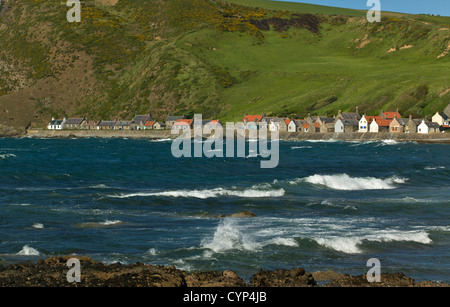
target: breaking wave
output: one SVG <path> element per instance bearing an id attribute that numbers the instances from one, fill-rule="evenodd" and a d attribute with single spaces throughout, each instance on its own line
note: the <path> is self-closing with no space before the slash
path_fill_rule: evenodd
<path id="1" fill-rule="evenodd" d="M 109 195 L 110 197 L 119 198 L 144 197 L 160 196 L 165 197 L 174 197 L 197 198 L 202 199 L 213 198 L 223 196 L 233 196 L 247 198 L 277 197 L 283 196 L 285 192 L 284 188 L 279 189 L 263 190 L 256 187 L 246 189 L 242 190 L 236 190 L 220 188 L 197 190 L 176 190 L 172 191 L 152 192 L 141 192 L 117 195 Z"/>
<path id="2" fill-rule="evenodd" d="M 5 154 L 0 154 L 0 159 L 5 159 L 9 158 L 16 157 L 16 155 L 11 153 L 3 153 Z"/>
<path id="3" fill-rule="evenodd" d="M 423 168 L 426 170 L 432 170 L 441 169 L 445 169 L 445 167 L 443 166 L 431 166 Z"/>
<path id="4" fill-rule="evenodd" d="M 21 251 L 20 251 L 15 255 L 30 256 L 36 256 L 41 254 L 35 249 L 34 248 L 27 245 L 24 245 Z"/>
<path id="5" fill-rule="evenodd" d="M 382 243 L 409 242 L 423 244 L 432 244 L 428 232 L 424 229 L 403 230 L 395 229 L 376 229 L 369 227 L 356 227 L 360 221 L 356 220 L 339 221 L 339 219 L 299 219 L 257 218 L 250 224 L 231 218 L 224 218 L 215 229 L 213 235 L 202 240 L 200 247 L 206 249 L 204 256 L 211 257 L 213 253 L 221 253 L 238 251 L 255 252 L 260 252 L 266 247 L 272 245 L 286 246 L 290 248 L 315 249 L 314 244 L 339 252 L 347 254 L 358 254 L 365 253 L 371 244 Z M 280 223 L 284 226 L 280 229 Z"/>
<path id="6" fill-rule="evenodd" d="M 365 242 L 406 242 L 412 242 L 424 244 L 431 244 L 432 242 L 427 232 L 423 230 L 417 231 L 408 231 L 388 230 L 383 231 L 376 231 L 372 234 L 368 235 L 369 234 L 351 237 L 339 236 L 333 236 L 313 238 L 319 245 L 341 252 L 349 254 L 359 254 L 364 252 L 360 246 Z"/>
<path id="7" fill-rule="evenodd" d="M 332 189 L 339 190 L 352 190 L 391 189 L 395 189 L 397 184 L 405 183 L 408 179 L 406 178 L 399 178 L 394 176 L 385 179 L 381 179 L 372 177 L 351 177 L 346 174 L 322 175 L 314 174 L 316 175 L 309 176 L 305 178 L 294 180 L 289 183 L 294 184 L 300 182 L 305 182 L 316 185 L 324 186 Z"/>
<path id="8" fill-rule="evenodd" d="M 254 242 L 249 234 L 248 235 L 243 227 L 238 225 L 236 221 L 232 219 L 224 219 L 217 227 L 212 239 L 206 239 L 202 241 L 201 246 L 205 248 L 209 249 L 217 253 L 223 252 L 231 250 L 245 250 L 254 251 L 258 250 L 262 247 L 261 244 Z"/>
<path id="9" fill-rule="evenodd" d="M 119 225 L 123 224 L 123 222 L 119 220 L 104 220 L 106 221 L 98 222 L 88 222 L 77 224 L 78 227 L 83 228 L 92 228 L 108 226 Z"/>

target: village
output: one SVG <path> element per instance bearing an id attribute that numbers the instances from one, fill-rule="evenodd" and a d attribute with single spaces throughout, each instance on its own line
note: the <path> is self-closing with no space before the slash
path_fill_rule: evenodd
<path id="1" fill-rule="evenodd" d="M 264 114 L 251 115 L 245 114 L 241 121 L 247 130 L 264 129 L 271 131 L 277 131 L 309 133 L 350 133 L 354 132 L 365 133 L 379 133 L 383 132 L 394 133 L 408 133 L 429 134 L 450 131 L 450 104 L 441 112 L 437 112 L 432 116 L 431 121 L 427 118 L 419 119 L 410 117 L 404 117 L 397 111 L 381 111 L 379 115 L 360 115 L 357 106 L 355 112 L 339 112 L 332 117 L 324 116 L 313 116 L 309 115 L 303 119 L 295 119 L 280 117 L 271 117 Z M 193 129 L 196 124 L 195 120 L 176 115 L 168 116 L 164 122 L 155 120 L 149 113 L 145 115 L 137 115 L 131 120 L 90 120 L 85 117 L 56 119 L 52 118 L 47 127 L 48 130 L 173 130 L 180 131 L 188 128 Z M 222 124 L 220 120 L 202 120 L 200 124 L 202 128 L 207 126 L 211 130 Z"/>

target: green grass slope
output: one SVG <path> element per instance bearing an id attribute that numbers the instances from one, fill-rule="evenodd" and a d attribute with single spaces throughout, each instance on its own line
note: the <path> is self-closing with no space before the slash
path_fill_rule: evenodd
<path id="1" fill-rule="evenodd" d="M 0 17 L 0 124 L 21 125 L 30 122 L 40 126 L 51 117 L 86 115 L 92 118 L 131 118 L 137 113 L 150 113 L 162 120 L 169 114 L 185 114 L 202 113 L 205 118 L 219 118 L 224 121 L 239 121 L 245 113 L 261 113 L 301 117 L 307 114 L 334 114 L 338 111 L 354 110 L 357 105 L 363 113 L 376 114 L 381 110 L 397 109 L 405 115 L 426 116 L 443 110 L 450 101 L 450 18 L 424 15 L 386 14 L 380 23 L 368 24 L 362 11 L 284 2 L 261 0 L 214 1 L 210 0 L 120 0 L 112 5 L 106 1 L 82 1 L 82 22 L 70 24 L 64 19 L 68 8 L 59 0 L 4 0 Z"/>

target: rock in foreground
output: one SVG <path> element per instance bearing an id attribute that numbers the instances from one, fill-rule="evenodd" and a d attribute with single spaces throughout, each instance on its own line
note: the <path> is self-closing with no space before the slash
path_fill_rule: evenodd
<path id="1" fill-rule="evenodd" d="M 315 278 L 322 281 L 321 286 L 336 287 L 367 287 L 371 286 L 386 287 L 446 287 L 450 285 L 430 282 L 416 282 L 411 278 L 399 273 L 381 275 L 381 283 L 369 283 L 364 275 L 354 277 L 337 273 L 331 271 L 314 273 L 308 273 L 303 268 L 283 269 L 269 271 L 261 270 L 252 276 L 248 284 L 234 272 L 227 270 L 220 272 L 213 271 L 203 272 L 187 272 L 171 267 L 138 263 L 127 265 L 118 263 L 107 265 L 95 261 L 88 257 L 63 256 L 65 257 L 53 257 L 33 263 L 9 264 L 11 265 L 0 264 L 0 287 L 309 287 L 320 286 Z M 72 267 L 67 267 L 67 261 L 71 258 L 77 258 L 80 262 L 81 282 L 69 282 L 67 276 Z"/>

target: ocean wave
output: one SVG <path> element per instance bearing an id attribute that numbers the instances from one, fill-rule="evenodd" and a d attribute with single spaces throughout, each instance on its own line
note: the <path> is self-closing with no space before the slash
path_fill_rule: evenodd
<path id="1" fill-rule="evenodd" d="M 0 154 L 0 159 L 4 159 L 2 160 L 9 158 L 16 157 L 16 155 L 11 153 L 3 153 L 5 154 Z"/>
<path id="2" fill-rule="evenodd" d="M 405 183 L 408 179 L 406 178 L 400 178 L 395 176 L 384 179 L 382 179 L 371 177 L 351 177 L 344 173 L 345 174 L 325 175 L 319 175 L 317 174 L 303 178 L 293 180 L 288 183 L 292 184 L 296 184 L 300 182 L 305 182 L 316 185 L 323 186 L 333 189 L 338 190 L 366 190 L 389 189 L 395 189 L 397 184 Z"/>
<path id="3" fill-rule="evenodd" d="M 253 241 L 253 239 L 246 233 L 245 228 L 239 225 L 236 220 L 232 219 L 225 219 L 219 223 L 212 238 L 210 239 L 204 239 L 201 244 L 201 247 L 209 249 L 216 253 L 219 253 L 231 250 L 256 251 L 261 249 L 262 245 Z"/>
<path id="4" fill-rule="evenodd" d="M 427 232 L 423 230 L 413 231 L 406 231 L 394 230 L 389 230 L 375 231 L 371 234 L 347 237 L 348 236 L 325 236 L 313 238 L 319 245 L 341 252 L 349 254 L 359 254 L 364 252 L 361 246 L 366 242 L 381 242 L 385 243 L 392 242 L 413 242 L 423 244 L 431 244 L 432 242 Z"/>
<path id="5" fill-rule="evenodd" d="M 299 247 L 298 243 L 297 242 L 294 238 L 288 238 L 278 237 L 276 238 L 275 238 L 266 243 L 266 245 L 270 245 L 270 244 L 286 246 L 293 247 Z"/>
<path id="6" fill-rule="evenodd" d="M 441 169 L 445 169 L 445 167 L 443 166 L 430 166 L 423 168 L 426 170 L 432 170 Z"/>
<path id="7" fill-rule="evenodd" d="M 322 142 L 329 143 L 340 142 L 339 140 L 331 139 L 327 139 L 323 140 L 302 140 L 302 142 L 305 141 L 303 142 L 308 142 L 315 143 Z"/>
<path id="8" fill-rule="evenodd" d="M 392 139 L 385 139 L 387 140 L 383 140 L 380 142 L 384 145 L 393 145 L 398 144 L 398 142 Z"/>
<path id="9" fill-rule="evenodd" d="M 322 237 L 314 239 L 318 244 L 337 251 L 350 254 L 357 254 L 362 252 L 358 245 L 362 243 L 362 239 L 355 237 Z"/>
<path id="10" fill-rule="evenodd" d="M 406 144 L 408 143 L 415 144 L 419 144 L 415 141 L 398 141 L 391 139 L 385 139 L 387 140 L 376 141 L 379 143 L 376 146 L 396 145 Z"/>
<path id="11" fill-rule="evenodd" d="M 154 139 L 150 141 L 152 142 L 166 142 L 173 141 L 173 139 L 169 138 L 165 138 L 161 139 Z"/>
<path id="12" fill-rule="evenodd" d="M 151 248 L 147 250 L 146 254 L 153 256 L 157 255 L 158 253 L 156 249 L 155 248 Z"/>
<path id="13" fill-rule="evenodd" d="M 233 196 L 245 198 L 279 197 L 284 195 L 285 191 L 284 189 L 278 189 L 264 190 L 257 188 L 250 188 L 242 190 L 235 190 L 220 188 L 213 188 L 215 189 L 192 190 L 176 190 L 172 191 L 152 192 L 142 192 L 132 193 L 117 195 L 109 195 L 109 197 L 118 198 L 145 197 L 161 196 L 164 197 L 174 197 L 197 198 L 202 199 L 213 198 L 223 196 Z"/>
<path id="14" fill-rule="evenodd" d="M 237 251 L 258 252 L 271 245 L 285 246 L 290 248 L 317 249 L 317 245 L 339 252 L 347 254 L 359 254 L 364 253 L 375 243 L 409 242 L 421 244 L 433 244 L 427 228 L 399 229 L 394 228 L 378 229 L 373 227 L 380 221 L 372 219 L 367 219 L 313 218 L 304 218 L 296 219 L 268 217 L 255 217 L 250 224 L 237 219 L 226 218 L 220 222 L 214 230 L 214 234 L 202 240 L 200 247 L 206 249 L 206 254 L 210 257 L 215 253 L 223 253 Z M 449 231 L 447 227 L 435 229 L 442 231 Z"/>
<path id="15" fill-rule="evenodd" d="M 35 256 L 40 255 L 39 251 L 38 251 L 32 247 L 28 246 L 29 245 L 24 245 L 21 250 L 17 253 L 16 254 L 16 255 L 27 256 Z"/>
<path id="16" fill-rule="evenodd" d="M 106 221 L 98 222 L 88 222 L 77 224 L 78 227 L 83 228 L 94 228 L 108 226 L 119 225 L 123 224 L 123 222 L 119 220 L 104 220 Z"/>
<path id="17" fill-rule="evenodd" d="M 291 149 L 307 149 L 312 148 L 312 146 L 292 146 Z"/>
<path id="18" fill-rule="evenodd" d="M 104 225 L 107 226 L 111 225 L 115 225 L 123 223 L 122 221 L 118 220 L 106 220 L 102 222 L 97 223 L 100 225 Z"/>

